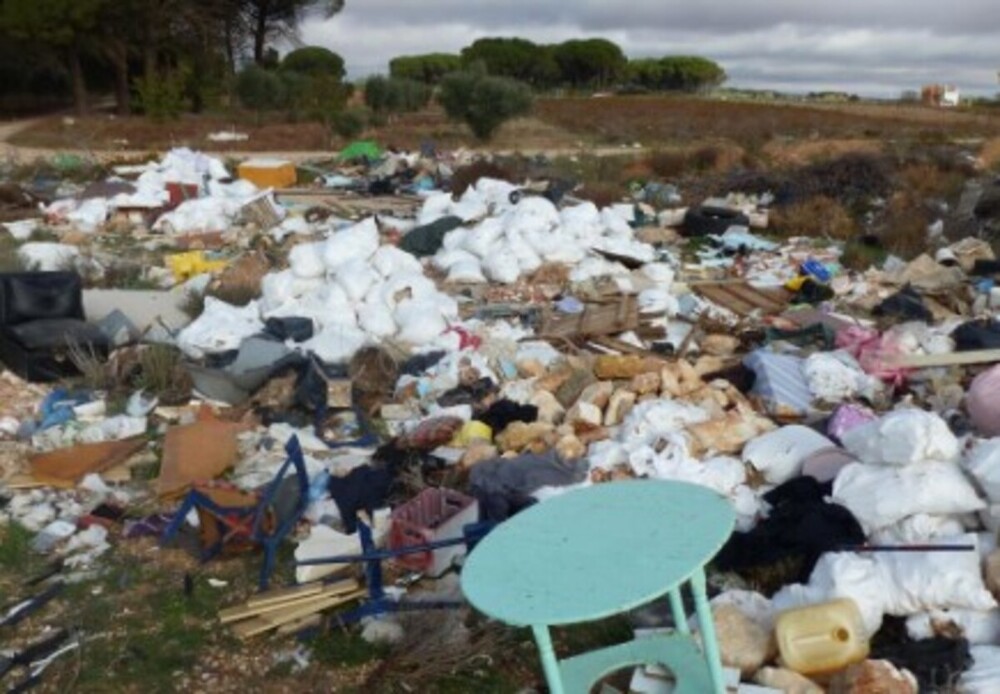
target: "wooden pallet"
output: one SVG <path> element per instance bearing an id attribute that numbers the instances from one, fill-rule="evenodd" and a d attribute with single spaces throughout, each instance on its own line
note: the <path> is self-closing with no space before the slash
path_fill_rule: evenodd
<path id="1" fill-rule="evenodd" d="M 774 289 L 758 289 L 743 281 L 700 282 L 691 284 L 692 290 L 712 302 L 742 317 L 747 317 L 754 314 L 773 315 L 783 312 L 787 308 L 790 296 L 786 290 L 780 288 Z"/>
<path id="2" fill-rule="evenodd" d="M 637 329 L 640 325 L 637 299 L 633 296 L 622 296 L 619 300 L 605 303 L 587 303 L 583 312 L 576 314 L 568 314 L 555 311 L 546 311 L 539 334 L 547 338 L 557 338 L 572 339 L 611 335 Z"/>

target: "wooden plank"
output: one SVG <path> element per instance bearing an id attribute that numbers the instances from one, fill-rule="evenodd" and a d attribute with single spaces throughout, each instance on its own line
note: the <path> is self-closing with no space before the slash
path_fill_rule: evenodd
<path id="1" fill-rule="evenodd" d="M 311 589 L 297 593 L 292 589 L 287 589 L 280 591 L 273 591 L 284 595 L 276 595 L 271 599 L 253 604 L 249 603 L 220 610 L 218 614 L 221 623 L 225 624 L 295 606 L 302 606 L 308 603 L 351 592 L 358 589 L 359 585 L 355 580 L 344 580 L 325 586 L 319 583 L 300 587 Z"/>
<path id="2" fill-rule="evenodd" d="M 751 314 L 756 308 L 753 304 L 746 302 L 742 297 L 731 294 L 722 286 L 714 287 L 706 285 L 698 288 L 698 292 L 707 299 L 739 315 L 744 316 Z"/>
<path id="3" fill-rule="evenodd" d="M 240 639 L 245 639 L 302 619 L 331 608 L 342 605 L 362 597 L 367 594 L 364 588 L 344 595 L 333 596 L 317 601 L 310 601 L 307 605 L 293 607 L 288 609 L 271 612 L 256 618 L 238 623 L 233 627 L 233 631 Z"/>
<path id="4" fill-rule="evenodd" d="M 787 308 L 787 293 L 780 289 L 776 290 L 760 289 L 753 287 L 744 280 L 737 281 L 701 282 L 689 284 L 692 289 L 707 299 L 744 317 L 759 311 L 769 314 L 779 313 Z"/>
<path id="5" fill-rule="evenodd" d="M 991 349 L 943 354 L 917 355 L 887 356 L 883 361 L 884 366 L 903 368 L 925 368 L 981 364 L 1000 362 L 1000 349 Z"/>
<path id="6" fill-rule="evenodd" d="M 568 314 L 547 311 L 539 333 L 544 336 L 569 338 L 597 336 L 615 334 L 633 330 L 639 326 L 638 302 L 634 296 L 624 296 L 617 301 L 609 303 L 588 303 L 582 313 Z"/>
<path id="7" fill-rule="evenodd" d="M 670 360 L 662 354 L 657 353 L 611 337 L 594 337 L 589 342 L 619 353 L 630 354 L 662 360 L 665 364 Z"/>
<path id="8" fill-rule="evenodd" d="M 322 619 L 320 615 L 315 614 L 296 621 L 285 624 L 277 628 L 276 633 L 279 635 L 286 635 L 295 633 L 310 628 L 320 626 Z"/>
<path id="9" fill-rule="evenodd" d="M 786 308 L 787 302 L 778 300 L 773 294 L 765 290 L 756 288 L 747 284 L 741 285 L 736 284 L 725 287 L 725 291 L 738 296 L 760 308 L 774 312 L 782 311 Z"/>
<path id="10" fill-rule="evenodd" d="M 11 490 L 24 490 L 41 488 L 49 485 L 36 479 L 31 474 L 16 474 L 4 481 L 0 482 L 0 485 Z"/>

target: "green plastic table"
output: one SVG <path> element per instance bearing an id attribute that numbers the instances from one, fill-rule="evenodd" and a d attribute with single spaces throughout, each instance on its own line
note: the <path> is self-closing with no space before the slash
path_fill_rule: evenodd
<path id="1" fill-rule="evenodd" d="M 551 694 L 585 694 L 602 677 L 628 665 L 661 664 L 671 669 L 676 679 L 675 693 L 724 692 L 722 667 L 706 591 L 704 568 L 733 531 L 734 513 L 727 499 L 704 487 L 680 482 L 643 480 L 614 482 L 575 490 L 529 508 L 493 529 L 471 552 L 461 574 L 462 591 L 473 606 L 490 617 L 515 626 L 530 626 L 533 632 Z M 558 661 L 548 627 L 598 620 L 638 607 L 667 594 L 677 629 L 673 633 L 646 637 Z M 680 590 L 685 582 L 690 583 L 703 647 L 699 647 L 689 630 Z"/>

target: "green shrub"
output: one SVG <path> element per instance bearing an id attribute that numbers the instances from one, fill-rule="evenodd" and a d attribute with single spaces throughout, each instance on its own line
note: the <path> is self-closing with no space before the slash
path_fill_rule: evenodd
<path id="1" fill-rule="evenodd" d="M 412 79 L 377 76 L 369 79 L 365 84 L 365 102 L 372 111 L 381 114 L 388 114 L 407 113 L 417 111 L 425 107 L 430 100 L 430 89 L 426 84 Z"/>
<path id="2" fill-rule="evenodd" d="M 511 79 L 496 77 L 469 72 L 459 72 L 447 76 L 441 83 L 439 101 L 451 119 L 465 122 L 480 140 L 489 140 L 504 122 L 528 113 L 532 105 L 532 91 L 526 84 Z"/>
<path id="3" fill-rule="evenodd" d="M 333 128 L 335 133 L 344 139 L 351 140 L 358 138 L 364 131 L 367 126 L 368 120 L 368 113 L 365 109 L 359 108 L 344 109 L 333 117 Z"/>
<path id="4" fill-rule="evenodd" d="M 327 49 L 316 46 L 309 46 L 292 51 L 282 60 L 279 68 L 281 72 L 294 72 L 304 75 L 315 77 L 332 77 L 340 81 L 345 76 L 344 61 L 342 57 Z"/>
<path id="5" fill-rule="evenodd" d="M 259 112 L 281 109 L 287 102 L 287 97 L 285 81 L 275 73 L 256 66 L 250 66 L 242 71 L 237 77 L 235 87 L 236 94 L 241 104 L 246 108 Z"/>
<path id="6" fill-rule="evenodd" d="M 183 111 L 185 99 L 184 94 L 187 84 L 187 75 L 179 70 L 167 75 L 155 76 L 150 78 L 142 77 L 135 80 L 135 87 L 138 94 L 139 105 L 146 116 L 157 122 L 178 119 Z"/>

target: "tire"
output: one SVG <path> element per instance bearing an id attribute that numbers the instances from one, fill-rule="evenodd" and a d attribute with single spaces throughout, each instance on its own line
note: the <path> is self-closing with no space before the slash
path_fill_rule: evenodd
<path id="1" fill-rule="evenodd" d="M 700 206 L 689 209 L 685 216 L 682 230 L 683 236 L 694 237 L 723 234 L 731 226 L 749 226 L 749 220 L 747 216 L 738 211 L 726 208 Z"/>

